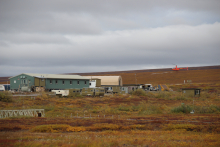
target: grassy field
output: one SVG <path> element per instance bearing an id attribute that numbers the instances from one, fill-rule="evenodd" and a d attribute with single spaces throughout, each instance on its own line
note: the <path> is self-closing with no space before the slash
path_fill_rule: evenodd
<path id="1" fill-rule="evenodd" d="M 0 146 L 90 146 L 121 146 L 125 147 L 130 146 L 207 146 L 220 146 L 220 95 L 219 84 L 201 84 L 192 86 L 200 86 L 202 89 L 201 97 L 197 98 L 189 97 L 184 97 L 178 90 L 184 86 L 178 85 L 169 85 L 176 91 L 168 92 L 141 92 L 131 95 L 110 95 L 103 97 L 73 97 L 61 98 L 50 96 L 46 93 L 43 93 L 34 99 L 30 97 L 23 97 L 17 96 L 12 97 L 11 102 L 4 102 L 0 101 L 0 109 L 8 110 L 15 109 L 45 109 L 46 117 L 39 118 L 27 117 L 16 117 L 0 119 Z M 194 114 L 189 113 L 193 110 L 195 110 Z"/>

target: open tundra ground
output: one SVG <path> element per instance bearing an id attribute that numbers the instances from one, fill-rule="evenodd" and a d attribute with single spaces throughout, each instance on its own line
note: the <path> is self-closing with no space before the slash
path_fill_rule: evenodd
<path id="1" fill-rule="evenodd" d="M 121 76 L 123 80 L 123 84 L 146 84 L 146 83 L 158 85 L 156 84 L 178 84 L 186 82 L 191 79 L 192 83 L 220 83 L 220 66 L 208 66 L 204 67 L 189 67 L 189 70 L 182 69 L 179 71 L 174 71 L 173 72 L 171 68 L 163 69 L 155 69 L 141 70 L 125 71 L 109 72 L 89 73 L 80 73 L 80 75 L 85 76 L 104 76 L 104 75 L 108 76 L 119 75 Z"/>
<path id="2" fill-rule="evenodd" d="M 132 94 L 124 95 L 111 95 L 103 97 L 74 97 L 60 98 L 47 95 L 47 93 L 43 93 L 35 98 L 18 96 L 10 97 L 8 102 L 4 102 L 0 101 L 0 109 L 14 110 L 19 109 L 45 109 L 46 117 L 42 118 L 24 117 L 16 117 L 0 119 L 0 146 L 95 146 L 145 146 L 220 146 L 220 95 L 219 84 L 198 84 L 190 86 L 196 86 L 202 88 L 201 97 L 197 98 L 189 97 L 184 97 L 179 90 L 184 86 L 178 85 L 179 86 L 172 85 L 171 87 L 177 91 L 169 92 L 146 92 L 140 91 Z M 193 110 L 195 110 L 194 114 L 189 113 Z"/>

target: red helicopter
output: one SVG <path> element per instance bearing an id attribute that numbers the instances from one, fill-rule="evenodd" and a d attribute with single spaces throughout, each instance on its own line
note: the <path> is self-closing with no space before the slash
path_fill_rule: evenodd
<path id="1" fill-rule="evenodd" d="M 172 68 L 172 70 L 177 71 L 179 71 L 181 69 L 187 69 L 188 71 L 188 67 L 186 68 L 178 68 L 176 64 L 176 67 Z"/>

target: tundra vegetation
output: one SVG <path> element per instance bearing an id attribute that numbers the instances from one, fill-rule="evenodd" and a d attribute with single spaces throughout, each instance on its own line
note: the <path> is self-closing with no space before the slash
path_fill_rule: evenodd
<path id="1" fill-rule="evenodd" d="M 115 94 L 102 97 L 65 97 L 61 98 L 44 93 L 35 97 L 29 97 L 13 96 L 7 93 L 1 92 L 1 97 L 8 97 L 9 101 L 0 101 L 0 109 L 8 110 L 27 109 L 45 109 L 45 113 L 46 117 L 31 117 L 23 116 L 0 119 L 0 146 L 78 146 L 131 146 L 220 146 L 220 91 L 218 84 L 209 85 L 205 84 L 191 85 L 202 89 L 200 97 L 185 97 L 179 90 L 186 85 L 170 85 L 170 87 L 176 91 L 152 92 L 145 92 L 141 90 L 125 95 Z M 194 114 L 191 114 L 192 110 L 194 110 Z"/>

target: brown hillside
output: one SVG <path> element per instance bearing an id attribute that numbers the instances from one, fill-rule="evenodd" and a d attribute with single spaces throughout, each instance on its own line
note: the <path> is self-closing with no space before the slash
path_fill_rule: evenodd
<path id="1" fill-rule="evenodd" d="M 8 78 L 10 77 L 0 77 L 0 84 L 10 84 L 10 80 Z"/>
<path id="2" fill-rule="evenodd" d="M 89 76 L 89 75 L 93 76 L 97 75 L 98 76 L 102 76 L 106 75 L 107 76 L 114 75 L 118 75 L 122 76 L 123 82 L 124 85 L 131 84 L 143 84 L 147 83 L 156 84 L 178 84 L 182 83 L 187 80 L 192 80 L 192 83 L 220 83 L 220 66 L 206 66 L 204 67 L 190 67 L 188 71 L 187 70 L 175 71 L 171 71 L 173 70 L 169 68 L 163 69 L 159 69 L 139 70 L 127 71 L 109 72 L 89 73 L 77 73 L 80 75 L 85 76 Z M 136 73 L 136 78 L 135 76 Z M 134 80 L 136 79 L 137 81 Z"/>

